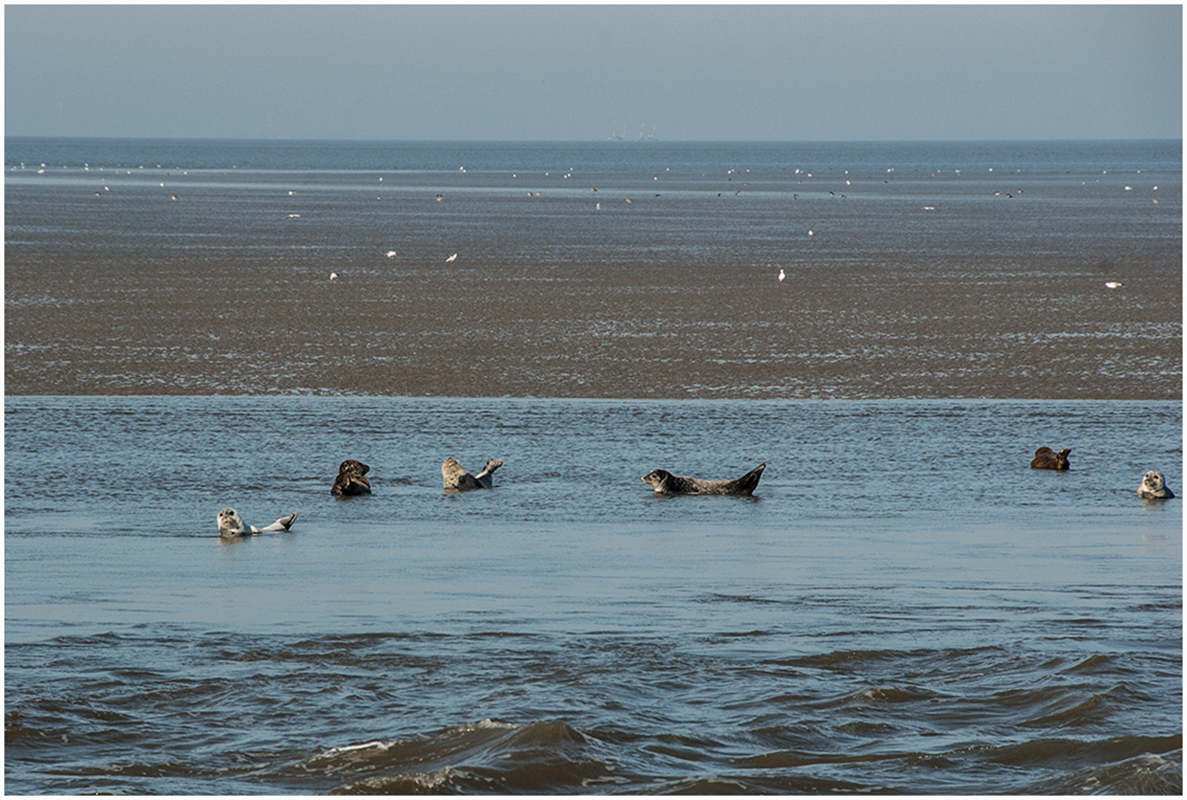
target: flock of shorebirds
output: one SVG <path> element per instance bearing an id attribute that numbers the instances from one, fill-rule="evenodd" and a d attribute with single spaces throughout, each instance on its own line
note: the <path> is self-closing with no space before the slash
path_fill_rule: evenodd
<path id="1" fill-rule="evenodd" d="M 751 496 L 757 487 L 768 462 L 763 462 L 740 478 L 722 481 L 712 481 L 677 475 L 663 469 L 654 470 L 640 478 L 658 494 L 673 495 L 722 495 Z M 465 470 L 457 459 L 450 457 L 443 462 L 441 468 L 444 491 L 451 493 L 493 488 L 493 473 L 504 464 L 501 459 L 490 459 L 476 476 Z M 246 525 L 234 508 L 224 508 L 216 515 L 220 537 L 233 539 L 258 533 L 290 531 L 298 515 L 294 512 L 262 528 Z M 356 459 L 342 461 L 330 494 L 345 496 L 363 495 L 373 493 L 367 476 L 371 467 Z M 1144 501 L 1159 501 L 1175 498 L 1174 493 L 1166 485 L 1163 473 L 1151 470 L 1145 473 L 1136 493 Z M 1034 469 L 1068 470 L 1070 449 L 1055 450 L 1044 446 L 1037 450 L 1031 464 Z"/>
<path id="2" fill-rule="evenodd" d="M 1108 281 L 1104 285 L 1111 290 L 1115 290 L 1124 286 L 1124 283 L 1119 281 Z M 777 277 L 779 283 L 784 283 L 787 277 L 784 268 L 780 268 Z M 454 263 L 457 259 L 459 254 L 455 252 L 445 259 L 445 263 Z M 384 256 L 389 259 L 397 257 L 398 254 L 396 250 L 390 250 L 384 253 Z M 331 272 L 329 276 L 329 280 L 333 281 L 338 279 L 341 275 L 337 272 Z M 808 236 L 814 236 L 814 231 L 808 231 Z"/>

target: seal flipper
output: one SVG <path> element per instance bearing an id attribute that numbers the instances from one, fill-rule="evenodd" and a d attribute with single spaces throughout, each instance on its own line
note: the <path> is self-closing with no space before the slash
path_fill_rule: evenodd
<path id="1" fill-rule="evenodd" d="M 753 493 L 759 482 L 766 466 L 768 462 L 764 462 L 745 475 L 730 483 L 730 493 L 744 494 L 749 495 Z"/>
<path id="2" fill-rule="evenodd" d="M 258 528 L 251 526 L 252 533 L 269 532 L 289 531 L 297 518 L 297 513 L 295 512 L 287 516 L 280 518 L 275 522 L 263 528 Z"/>
<path id="3" fill-rule="evenodd" d="M 481 473 L 474 477 L 477 482 L 484 488 L 488 489 L 493 488 L 493 473 L 504 464 L 501 459 L 489 459 Z"/>

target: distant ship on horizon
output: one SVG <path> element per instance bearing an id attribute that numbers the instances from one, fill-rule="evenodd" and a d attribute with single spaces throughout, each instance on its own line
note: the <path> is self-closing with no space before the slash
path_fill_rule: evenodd
<path id="1" fill-rule="evenodd" d="M 634 141 L 656 141 L 655 131 L 656 129 L 654 125 L 652 131 L 649 135 L 645 131 L 645 127 L 642 123 L 640 127 L 640 132 L 638 136 Z M 618 134 L 616 127 L 613 133 L 606 139 L 609 141 L 628 141 L 625 136 Z"/>

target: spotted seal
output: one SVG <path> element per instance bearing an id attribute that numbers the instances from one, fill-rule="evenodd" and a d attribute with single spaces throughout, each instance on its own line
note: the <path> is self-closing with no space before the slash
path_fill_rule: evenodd
<path id="1" fill-rule="evenodd" d="M 369 481 L 365 476 L 369 471 L 369 466 L 355 459 L 349 459 L 342 462 L 339 468 L 339 472 L 331 490 L 333 495 L 352 495 L 371 494 L 371 489 Z"/>
<path id="2" fill-rule="evenodd" d="M 1145 473 L 1137 492 L 1138 496 L 1144 500 L 1160 500 L 1174 498 L 1174 493 L 1166 486 L 1164 476 L 1160 472 L 1151 470 Z"/>
<path id="3" fill-rule="evenodd" d="M 1063 449 L 1057 452 L 1048 447 L 1040 447 L 1036 452 L 1031 464 L 1031 468 L 1036 469 L 1047 469 L 1065 471 L 1069 469 L 1068 455 L 1070 454 L 1070 449 Z"/>
<path id="4" fill-rule="evenodd" d="M 263 528 L 259 528 L 245 524 L 235 509 L 231 508 L 224 508 L 217 515 L 218 528 L 221 537 L 232 538 L 265 532 L 289 531 L 297 517 L 297 513 L 290 514 Z"/>
<path id="5" fill-rule="evenodd" d="M 476 489 L 488 489 L 493 488 L 493 474 L 504 462 L 500 459 L 492 459 L 488 460 L 482 472 L 475 476 L 467 472 L 455 458 L 450 457 L 443 462 L 441 468 L 445 489 L 453 491 L 466 491 Z"/>
<path id="6" fill-rule="evenodd" d="M 743 495 L 752 495 L 768 462 L 764 462 L 743 476 L 729 481 L 707 481 L 685 476 L 678 476 L 662 469 L 655 469 L 640 479 L 650 485 L 656 493 L 665 494 Z"/>

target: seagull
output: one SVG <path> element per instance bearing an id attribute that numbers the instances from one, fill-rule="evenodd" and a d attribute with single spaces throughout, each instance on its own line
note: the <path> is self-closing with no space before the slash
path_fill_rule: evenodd
<path id="1" fill-rule="evenodd" d="M 395 250 L 390 250 L 385 253 L 386 258 L 392 258 L 396 257 L 397 253 Z"/>
<path id="2" fill-rule="evenodd" d="M 337 272 L 331 272 L 329 278 L 332 281 L 338 278 L 339 276 Z"/>
<path id="3" fill-rule="evenodd" d="M 456 252 L 446 259 L 446 263 L 454 262 L 458 256 L 458 255 Z"/>
<path id="4" fill-rule="evenodd" d="M 785 273 L 783 269 L 781 268 L 778 275 L 778 279 L 781 283 L 785 281 Z"/>
<path id="5" fill-rule="evenodd" d="M 1106 287 L 1112 290 L 1122 287 L 1124 284 L 1118 281 L 1112 281 L 1104 283 Z"/>

